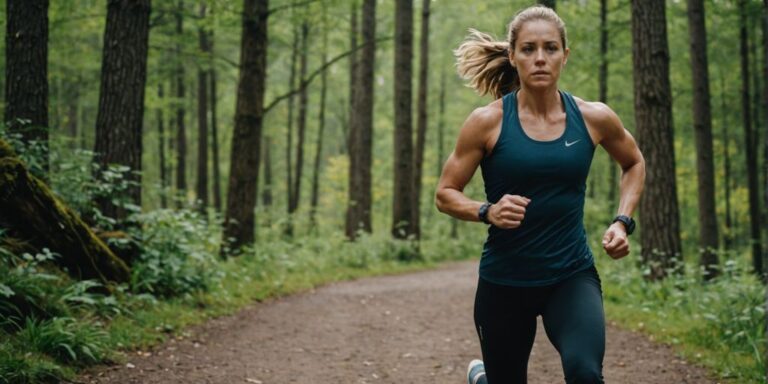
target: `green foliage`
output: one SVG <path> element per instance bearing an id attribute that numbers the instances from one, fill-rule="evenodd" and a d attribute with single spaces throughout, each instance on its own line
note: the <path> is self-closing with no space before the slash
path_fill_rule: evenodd
<path id="1" fill-rule="evenodd" d="M 215 265 L 219 236 L 218 223 L 209 223 L 196 212 L 189 210 L 157 210 L 135 217 L 141 225 L 141 230 L 133 234 L 141 240 L 141 254 L 132 266 L 131 287 L 134 292 L 145 292 L 160 297 L 172 297 L 207 290 L 217 277 Z"/>
<path id="2" fill-rule="evenodd" d="M 55 256 L 46 249 L 42 253 L 36 255 L 24 254 L 20 259 L 6 253 L 5 260 L 0 261 L 0 314 L 4 320 L 1 325 L 6 328 L 12 328 L 28 316 L 35 316 L 39 318 L 48 318 L 68 313 L 67 308 L 57 298 L 60 286 L 61 277 L 45 271 L 40 265 Z"/>
<path id="3" fill-rule="evenodd" d="M 31 350 L 50 356 L 59 362 L 81 365 L 98 363 L 106 361 L 107 344 L 106 346 L 107 333 L 89 322 L 67 317 L 57 317 L 49 320 L 38 320 L 28 317 L 23 328 L 16 334 L 16 341 L 20 343 Z"/>
<path id="4" fill-rule="evenodd" d="M 64 375 L 63 369 L 46 358 L 36 354 L 30 353 L 21 354 L 17 351 L 11 349 L 10 343 L 0 334 L 0 384 L 17 384 L 40 383 L 58 382 L 60 378 Z"/>
<path id="5" fill-rule="evenodd" d="M 606 269 L 602 271 L 608 316 L 617 318 L 628 326 L 646 331 L 659 337 L 686 353 L 687 357 L 717 369 L 722 377 L 736 379 L 740 382 L 762 382 L 765 364 L 763 360 L 766 342 L 764 324 L 765 316 L 764 287 L 749 270 L 748 264 L 730 260 L 725 263 L 722 276 L 713 281 L 703 284 L 703 271 L 690 268 L 683 275 L 672 275 L 661 282 L 651 282 L 644 279 L 642 269 L 606 265 Z"/>

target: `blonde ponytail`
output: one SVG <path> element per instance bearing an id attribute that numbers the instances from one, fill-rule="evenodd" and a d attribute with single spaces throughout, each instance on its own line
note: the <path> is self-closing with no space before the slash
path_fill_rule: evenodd
<path id="1" fill-rule="evenodd" d="M 490 94 L 499 99 L 505 94 L 519 88 L 519 79 L 516 69 L 509 63 L 509 43 L 504 41 L 497 41 L 490 35 L 471 28 L 468 36 L 464 41 L 454 52 L 457 62 L 457 69 L 460 76 L 468 82 L 468 86 L 475 89 L 481 95 Z"/>

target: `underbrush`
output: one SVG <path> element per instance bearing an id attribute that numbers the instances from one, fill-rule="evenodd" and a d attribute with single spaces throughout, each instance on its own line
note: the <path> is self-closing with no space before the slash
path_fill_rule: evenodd
<path id="1" fill-rule="evenodd" d="M 765 383 L 765 287 L 750 270 L 747 259 L 743 258 L 726 259 L 721 275 L 713 281 L 703 282 L 702 271 L 688 265 L 683 275 L 671 275 L 661 282 L 651 282 L 644 279 L 642 269 L 631 264 L 632 260 L 614 261 L 604 260 L 601 265 L 607 319 L 616 321 L 624 327 L 648 334 L 653 339 L 669 344 L 685 358 L 710 368 L 723 380 L 736 383 Z"/>

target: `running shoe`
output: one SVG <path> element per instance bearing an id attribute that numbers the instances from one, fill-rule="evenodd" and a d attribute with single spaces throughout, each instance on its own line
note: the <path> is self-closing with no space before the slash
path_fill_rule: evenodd
<path id="1" fill-rule="evenodd" d="M 483 361 L 476 359 L 470 362 L 468 367 L 467 374 L 467 384 L 487 384 Z"/>

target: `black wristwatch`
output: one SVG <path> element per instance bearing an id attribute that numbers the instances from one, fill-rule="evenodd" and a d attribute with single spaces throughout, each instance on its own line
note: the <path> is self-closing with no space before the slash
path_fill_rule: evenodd
<path id="1" fill-rule="evenodd" d="M 634 232 L 636 225 L 635 221 L 630 217 L 623 215 L 619 215 L 614 218 L 614 219 L 612 223 L 614 223 L 618 221 L 622 223 L 624 225 L 627 235 L 631 235 Z"/>
<path id="2" fill-rule="evenodd" d="M 489 209 L 492 204 L 492 203 L 487 202 L 480 206 L 478 213 L 478 216 L 481 221 L 486 224 L 491 224 L 487 217 Z"/>

